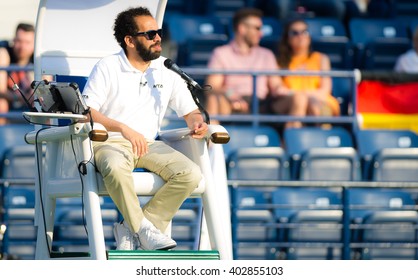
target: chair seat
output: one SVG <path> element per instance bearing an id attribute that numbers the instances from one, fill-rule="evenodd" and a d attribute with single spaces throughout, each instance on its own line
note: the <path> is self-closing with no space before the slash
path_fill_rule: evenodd
<path id="1" fill-rule="evenodd" d="M 142 171 L 140 172 L 134 172 L 133 175 L 135 188 L 135 192 L 140 196 L 142 195 L 151 196 L 155 194 L 166 182 L 158 175 L 152 172 Z M 99 195 L 109 195 L 104 185 L 103 179 L 100 173 L 97 172 L 97 178 Z M 199 184 L 192 194 L 192 195 L 199 195 L 204 193 L 205 189 L 205 182 L 203 177 Z"/>

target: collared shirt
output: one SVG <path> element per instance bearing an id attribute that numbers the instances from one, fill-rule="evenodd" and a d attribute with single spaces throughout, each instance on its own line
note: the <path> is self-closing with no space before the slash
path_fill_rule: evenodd
<path id="1" fill-rule="evenodd" d="M 413 49 L 411 49 L 399 57 L 396 63 L 394 70 L 398 72 L 413 73 L 418 73 L 418 53 Z"/>
<path id="2" fill-rule="evenodd" d="M 179 117 L 183 116 L 198 108 L 197 107 L 185 82 L 179 75 L 164 66 L 164 57 L 153 60 L 145 72 L 142 72 L 133 67 L 128 60 L 123 50 L 118 53 L 104 58 L 97 63 L 93 69 L 90 75 L 83 93 L 87 105 L 110 118 L 123 123 L 142 134 L 147 139 L 154 139 L 158 132 L 163 118 L 168 107 L 174 110 Z M 108 137 L 122 137 L 120 133 L 116 132 L 110 132 Z"/>
<path id="3" fill-rule="evenodd" d="M 252 48 L 249 54 L 241 54 L 236 43 L 233 41 L 226 45 L 215 48 L 208 65 L 210 69 L 233 70 L 252 70 L 263 71 L 278 70 L 276 59 L 272 51 L 266 48 L 258 46 Z M 253 77 L 250 75 L 225 75 L 224 84 L 224 88 L 227 92 L 231 91 L 242 96 L 251 96 L 253 91 Z M 257 79 L 257 95 L 260 99 L 264 99 L 269 92 L 268 83 L 268 77 L 260 75 Z"/>

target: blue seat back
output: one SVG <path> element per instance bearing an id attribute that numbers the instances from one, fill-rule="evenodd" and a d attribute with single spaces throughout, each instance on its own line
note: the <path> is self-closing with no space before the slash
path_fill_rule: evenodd
<path id="1" fill-rule="evenodd" d="M 17 145 L 26 145 L 25 136 L 28 132 L 33 131 L 34 129 L 33 125 L 29 124 L 8 124 L 0 126 L 0 157 L 3 158 L 4 154 L 8 149 Z"/>
<path id="2" fill-rule="evenodd" d="M 360 156 L 365 158 L 370 159 L 378 153 L 381 149 L 386 148 L 411 148 L 418 147 L 418 135 L 412 131 L 408 130 L 392 130 L 370 129 L 365 129 L 363 130 L 359 130 L 355 132 L 356 143 Z"/>
<path id="3" fill-rule="evenodd" d="M 296 128 L 286 129 L 284 132 L 284 140 L 286 144 L 286 150 L 289 155 L 294 158 L 300 158 L 302 154 L 311 148 L 322 147 L 329 147 L 333 148 L 340 147 L 354 147 L 352 137 L 350 132 L 345 129 L 341 127 L 335 127 L 331 129 L 324 129 L 313 127 L 306 127 L 304 128 Z"/>
<path id="4" fill-rule="evenodd" d="M 295 187 L 280 187 L 272 193 L 272 203 L 273 203 L 276 220 L 280 222 L 288 222 L 292 216 L 302 210 L 331 210 L 340 209 L 342 202 L 342 195 L 340 191 L 335 189 L 326 189 Z"/>
<path id="5" fill-rule="evenodd" d="M 224 125 L 230 136 L 230 141 L 226 144 L 223 145 L 226 160 L 228 160 L 229 155 L 234 151 L 240 148 L 251 147 L 281 147 L 281 142 L 280 137 L 277 131 L 273 128 L 269 126 L 263 126 L 241 125 Z"/>
<path id="6" fill-rule="evenodd" d="M 233 180 L 278 180 L 289 179 L 289 166 L 285 152 L 281 147 L 251 147 L 249 148 L 240 148 L 232 152 L 229 157 L 227 163 L 227 171 L 228 179 Z"/>
<path id="7" fill-rule="evenodd" d="M 224 34 L 210 34 L 202 36 L 195 37 L 188 39 L 185 47 L 183 52 L 179 50 L 178 56 L 179 55 L 179 59 L 183 59 L 184 62 L 182 63 L 184 66 L 201 67 L 207 67 L 207 65 L 214 49 L 219 46 L 227 44 L 228 40 L 227 36 Z"/>
<path id="8" fill-rule="evenodd" d="M 349 33 L 352 41 L 356 44 L 366 44 L 380 38 L 408 38 L 407 28 L 405 24 L 395 19 L 364 19 L 356 18 L 349 21 Z"/>
<path id="9" fill-rule="evenodd" d="M 382 149 L 389 148 L 418 148 L 418 135 L 411 131 L 407 130 L 367 129 L 362 130 L 355 131 L 355 136 L 357 149 L 362 162 L 363 179 L 370 180 L 372 177 L 372 163 L 377 155 Z"/>
<path id="10" fill-rule="evenodd" d="M 298 5 L 303 7 L 310 13 L 315 17 L 332 17 L 342 19 L 345 11 L 345 7 L 343 1 L 337 0 L 298 0 Z"/>
<path id="11" fill-rule="evenodd" d="M 332 95 L 339 101 L 341 115 L 345 116 L 349 115 L 350 106 L 352 106 L 353 96 L 355 92 L 355 90 L 354 92 L 355 87 L 353 79 L 349 78 L 332 77 Z"/>
<path id="12" fill-rule="evenodd" d="M 186 43 L 188 39 L 195 37 L 199 37 L 207 35 L 220 34 L 226 35 L 225 29 L 221 21 L 216 17 L 211 16 L 189 15 L 185 16 L 180 14 L 174 14 L 166 17 L 165 21 L 168 27 L 169 31 L 170 40 L 177 44 L 181 45 Z"/>
<path id="13" fill-rule="evenodd" d="M 56 75 L 55 78 L 57 82 L 73 82 L 77 83 L 81 92 L 82 92 L 85 86 L 88 79 L 88 77 L 82 76 L 76 76 L 60 75 Z"/>
<path id="14" fill-rule="evenodd" d="M 263 17 L 262 20 L 263 23 L 262 30 L 263 37 L 262 37 L 261 41 L 271 38 L 272 39 L 278 39 L 281 37 L 282 33 L 282 25 L 280 21 L 277 18 L 273 17 Z"/>
<path id="15" fill-rule="evenodd" d="M 401 210 L 405 207 L 411 209 L 411 207 L 415 206 L 415 202 L 410 192 L 403 190 L 399 190 L 376 188 L 351 188 L 347 190 L 347 199 L 349 207 L 349 215 L 351 220 L 356 223 L 362 223 L 366 217 L 376 211 L 396 211 Z"/>
<path id="16" fill-rule="evenodd" d="M 34 178 L 37 170 L 35 156 L 35 147 L 32 145 L 21 145 L 17 146 L 14 146 L 5 151 L 3 160 L 2 169 L 1 168 L 3 178 Z"/>
<path id="17" fill-rule="evenodd" d="M 316 17 L 314 18 L 309 18 L 305 20 L 308 25 L 308 29 L 311 37 L 313 39 L 324 37 L 348 37 L 347 32 L 342 22 L 336 18 L 322 18 Z"/>

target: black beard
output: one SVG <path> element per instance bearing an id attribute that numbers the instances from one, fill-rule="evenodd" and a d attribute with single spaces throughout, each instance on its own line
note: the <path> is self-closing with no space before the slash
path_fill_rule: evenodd
<path id="1" fill-rule="evenodd" d="M 139 56 L 145 61 L 150 61 L 159 58 L 161 54 L 161 52 L 157 51 L 158 52 L 153 52 L 149 49 L 148 49 L 143 45 L 140 42 L 136 41 L 135 44 L 136 50 Z M 154 46 L 153 44 L 150 48 Z"/>

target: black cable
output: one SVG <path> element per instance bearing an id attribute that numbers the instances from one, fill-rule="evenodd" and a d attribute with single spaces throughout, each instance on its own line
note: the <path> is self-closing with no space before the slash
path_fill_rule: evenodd
<path id="1" fill-rule="evenodd" d="M 204 88 L 199 88 L 195 87 L 189 83 L 188 84 L 188 88 L 191 93 L 192 96 L 195 103 L 198 107 L 200 111 L 204 116 L 204 119 L 207 124 L 210 124 L 210 118 L 208 113 L 201 104 L 197 96 L 197 93 L 195 92 L 200 92 L 204 94 L 206 92 L 211 90 L 212 89 L 210 85 L 206 85 L 202 87 Z"/>
<path id="2" fill-rule="evenodd" d="M 35 94 L 38 89 L 38 88 L 40 84 L 39 82 L 34 89 L 32 94 L 29 96 L 28 100 L 29 100 L 34 97 Z M 35 103 L 35 100 L 34 101 Z"/>
<path id="3" fill-rule="evenodd" d="M 48 253 L 50 258 L 51 258 L 51 254 L 52 240 L 51 241 L 51 248 L 49 245 L 47 230 L 45 218 L 46 217 L 45 212 L 43 201 L 42 190 L 42 184 L 40 166 L 39 162 L 38 145 L 38 137 L 39 133 L 48 128 L 41 128 L 36 132 L 35 139 L 35 152 L 37 163 L 38 182 L 39 186 L 39 192 L 41 208 L 43 219 L 43 225 L 44 227 L 46 244 L 48 248 Z M 42 158 L 41 156 L 41 160 L 42 162 Z"/>
<path id="4" fill-rule="evenodd" d="M 22 98 L 23 99 L 30 110 L 32 112 L 38 112 L 38 110 L 30 104 L 29 100 L 25 97 L 24 93 L 22 92 L 17 84 L 14 80 L 12 76 L 8 73 L 9 78 L 12 80 L 13 84 L 13 90 L 16 91 L 16 90 L 21 94 Z M 31 97 L 33 95 L 32 93 Z"/>
<path id="5" fill-rule="evenodd" d="M 37 161 L 37 170 L 38 176 L 39 192 L 41 208 L 42 213 L 43 217 L 43 228 L 44 226 L 46 244 L 48 247 L 48 254 L 51 259 L 52 243 L 51 239 L 51 248 L 49 245 L 46 223 L 45 216 L 46 218 L 45 211 L 43 202 L 42 189 L 41 171 L 40 169 L 38 149 L 38 137 L 40 132 L 49 128 L 50 127 L 44 127 L 39 129 L 36 133 L 35 138 L 35 147 L 36 145 L 35 153 Z M 86 226 L 85 218 L 84 213 L 84 197 L 82 194 L 82 202 L 83 224 L 88 238 L 88 232 Z M 72 135 L 70 135 L 71 143 L 74 156 L 77 164 L 75 149 L 74 147 Z M 52 127 L 52 126 L 59 127 L 70 126 L 76 122 L 70 124 L 64 125 L 55 125 L 47 124 Z M 82 188 L 82 193 L 84 193 L 84 184 L 80 172 L 79 172 Z M 86 162 L 80 162 L 84 164 L 90 163 L 95 166 L 91 161 L 93 157 L 93 153 L 91 153 L 91 158 Z M 39 123 L 35 123 L 31 121 L 24 116 L 25 120 L 32 124 L 39 125 L 46 125 Z M 92 151 L 92 146 L 90 142 L 90 148 Z"/>

